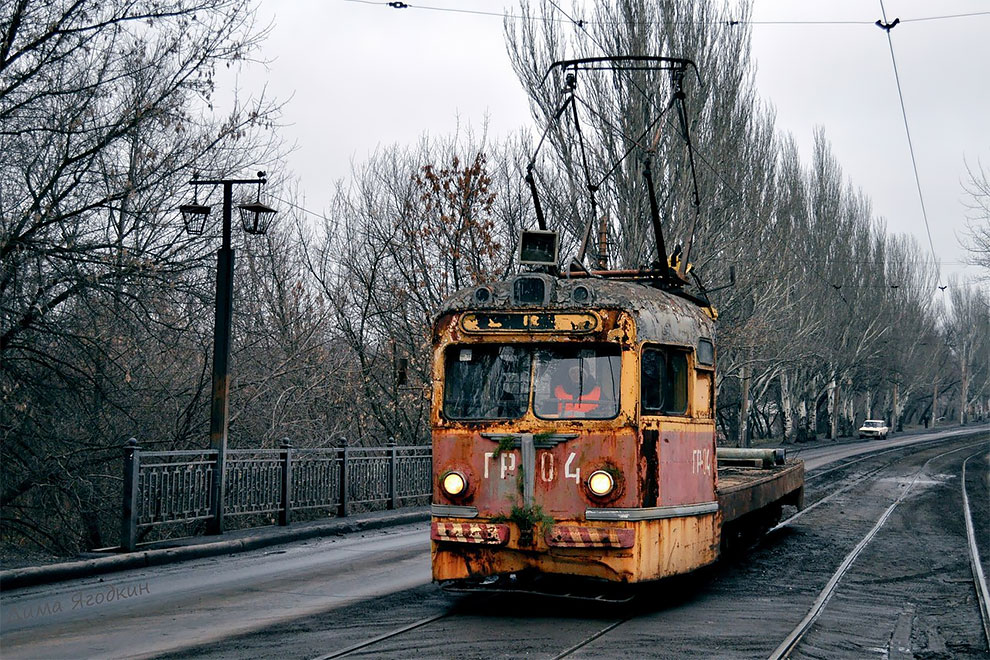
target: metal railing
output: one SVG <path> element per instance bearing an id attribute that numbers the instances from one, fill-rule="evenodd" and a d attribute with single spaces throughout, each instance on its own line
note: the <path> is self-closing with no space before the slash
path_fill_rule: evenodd
<path id="1" fill-rule="evenodd" d="M 285 440 L 277 450 L 227 450 L 223 463 L 223 506 L 215 509 L 212 502 L 219 455 L 216 450 L 170 451 L 143 451 L 132 437 L 124 447 L 123 502 L 121 524 L 121 550 L 134 551 L 140 533 L 150 527 L 248 514 L 277 514 L 279 525 L 289 525 L 293 512 L 320 508 L 333 509 L 338 516 L 347 516 L 352 505 L 360 504 L 395 509 L 410 499 L 430 496 L 432 480 L 432 454 L 430 446 L 407 446 L 323 448 L 294 448 Z"/>

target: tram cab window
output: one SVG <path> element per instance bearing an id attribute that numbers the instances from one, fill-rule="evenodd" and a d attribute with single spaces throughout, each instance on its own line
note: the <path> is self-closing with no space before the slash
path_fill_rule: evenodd
<path id="1" fill-rule="evenodd" d="M 445 373 L 443 409 L 446 416 L 453 419 L 515 419 L 524 415 L 528 407 L 532 350 L 524 345 L 489 345 L 453 346 L 448 348 L 445 357 Z"/>
<path id="2" fill-rule="evenodd" d="M 472 344 L 450 346 L 445 353 L 444 364 L 443 413 L 448 419 L 471 420 L 515 419 L 525 415 L 529 407 L 530 383 L 534 381 L 533 406 L 536 416 L 546 419 L 608 419 L 617 416 L 619 406 L 620 348 L 616 345 L 555 346 L 524 344 Z"/>
<path id="3" fill-rule="evenodd" d="M 608 419 L 617 416 L 619 403 L 620 351 L 617 345 L 586 346 L 556 346 L 537 349 L 535 353 L 535 371 L 533 405 L 536 416 L 545 419 Z"/>
<path id="4" fill-rule="evenodd" d="M 687 353 L 673 348 L 645 347 L 642 353 L 641 396 L 641 405 L 643 413 L 649 415 L 683 415 L 687 413 L 688 390 L 688 374 Z"/>

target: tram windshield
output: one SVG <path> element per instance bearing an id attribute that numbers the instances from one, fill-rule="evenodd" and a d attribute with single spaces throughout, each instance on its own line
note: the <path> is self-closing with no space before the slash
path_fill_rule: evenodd
<path id="1" fill-rule="evenodd" d="M 453 346 L 448 349 L 445 358 L 444 409 L 446 416 L 455 419 L 514 419 L 524 415 L 528 407 L 532 349 L 526 346 L 486 344 L 467 346 Z"/>
<path id="2" fill-rule="evenodd" d="M 535 378 L 535 390 L 533 400 L 534 412 L 538 417 L 552 419 L 586 418 L 603 419 L 614 417 L 618 411 L 620 367 L 619 347 L 615 345 L 604 345 L 592 348 L 569 346 L 552 347 L 536 351 Z"/>
<path id="3" fill-rule="evenodd" d="M 537 416 L 546 419 L 607 419 L 617 416 L 619 401 L 620 355 L 618 345 L 572 346 L 539 346 L 520 344 L 475 344 L 470 346 L 453 346 L 448 349 L 445 358 L 444 413 L 449 418 L 474 420 L 519 418 L 525 414 L 529 406 L 531 383 L 533 383 L 533 408 Z"/>

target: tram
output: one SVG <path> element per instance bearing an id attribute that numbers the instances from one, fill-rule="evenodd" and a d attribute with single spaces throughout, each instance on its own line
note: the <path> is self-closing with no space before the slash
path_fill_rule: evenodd
<path id="1" fill-rule="evenodd" d="M 592 577 L 623 583 L 645 582 L 694 570 L 718 559 L 727 507 L 732 520 L 767 509 L 778 514 L 782 504 L 801 505 L 804 466 L 795 461 L 753 468 L 754 478 L 738 480 L 720 505 L 714 417 L 715 337 L 713 321 L 701 306 L 680 296 L 632 281 L 561 277 L 529 272 L 504 281 L 464 290 L 447 300 L 434 326 L 434 395 L 432 405 L 434 480 L 431 529 L 433 578 L 442 583 L 530 572 Z"/>
<path id="2" fill-rule="evenodd" d="M 509 278 L 460 290 L 444 302 L 433 324 L 433 391 L 431 409 L 434 474 L 431 511 L 431 548 L 433 580 L 455 591 L 516 583 L 522 575 L 591 578 L 622 585 L 647 582 L 692 571 L 716 561 L 727 541 L 748 530 L 768 528 L 786 505 L 802 506 L 803 462 L 786 459 L 780 451 L 745 451 L 719 458 L 715 430 L 716 315 L 706 297 L 686 293 L 689 248 L 667 255 L 650 170 L 646 169 L 658 258 L 652 267 L 635 270 L 589 270 L 583 266 L 584 248 L 566 269 L 558 265 L 558 236 L 546 227 L 532 176 L 528 176 L 540 229 L 522 232 L 518 261 L 525 270 Z M 651 65 L 673 73 L 674 101 L 682 103 L 681 82 L 689 60 L 635 57 L 573 60 L 553 64 L 569 70 L 568 87 L 573 91 L 575 71 L 632 62 L 639 70 Z"/>

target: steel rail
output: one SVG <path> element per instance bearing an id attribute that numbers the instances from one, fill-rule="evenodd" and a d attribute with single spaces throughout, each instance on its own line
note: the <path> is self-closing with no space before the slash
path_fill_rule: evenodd
<path id="1" fill-rule="evenodd" d="M 767 536 L 768 535 L 790 524 L 795 520 L 836 496 L 841 494 L 849 490 L 878 473 L 890 465 L 887 464 L 864 474 L 861 477 L 817 500 L 812 504 L 798 511 L 794 514 L 782 521 L 766 532 Z"/>
<path id="2" fill-rule="evenodd" d="M 325 655 L 319 656 L 312 660 L 328 660 L 345 656 L 357 651 L 402 634 L 429 624 L 447 617 L 451 616 L 452 612 L 447 612 L 422 619 L 392 631 L 352 645 Z"/>
<path id="3" fill-rule="evenodd" d="M 970 459 L 982 453 L 983 450 L 966 458 L 962 465 L 961 487 L 966 528 L 970 559 L 978 600 L 985 638 L 990 650 L 990 595 L 980 559 L 980 554 L 975 538 L 975 534 L 967 491 L 966 476 L 966 465 Z"/>
<path id="4" fill-rule="evenodd" d="M 577 651 L 621 625 L 629 621 L 634 617 L 631 616 L 615 621 L 604 628 L 591 635 L 581 642 L 567 649 L 558 655 L 554 656 L 554 660 L 567 657 Z"/>
<path id="5" fill-rule="evenodd" d="M 860 457 L 852 459 L 821 471 L 810 475 L 806 475 L 805 482 L 819 478 L 826 475 L 843 469 L 861 462 L 899 450 L 916 446 L 918 445 L 906 445 L 886 449 L 875 453 L 868 453 Z M 937 441 L 933 440 L 928 440 L 917 443 L 926 446 Z M 945 440 L 943 438 L 938 440 Z"/>
<path id="6" fill-rule="evenodd" d="M 929 459 L 919 468 L 911 482 L 884 512 L 875 524 L 844 559 L 814 602 L 807 615 L 802 620 L 769 656 L 769 660 L 780 660 L 788 657 L 821 614 L 834 593 L 840 581 L 862 551 L 874 538 L 900 503 L 905 499 L 930 463 L 938 458 L 969 449 L 975 446 L 982 445 L 984 440 L 941 453 Z"/>

